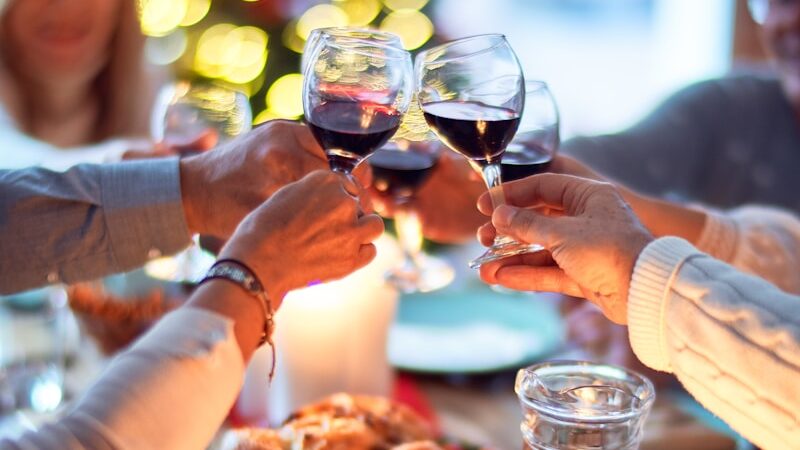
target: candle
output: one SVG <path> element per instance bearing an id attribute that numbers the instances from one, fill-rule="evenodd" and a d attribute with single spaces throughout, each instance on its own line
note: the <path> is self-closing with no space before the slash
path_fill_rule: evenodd
<path id="1" fill-rule="evenodd" d="M 398 298 L 398 292 L 384 281 L 386 271 L 401 261 L 401 253 L 394 240 L 385 236 L 376 242 L 379 256 L 367 266 L 341 280 L 309 287 L 288 294 L 276 316 L 275 340 L 278 356 L 276 374 L 268 393 L 265 389 L 270 353 L 259 351 L 249 372 L 259 371 L 258 376 L 248 373 L 240 404 L 250 404 L 247 416 L 255 415 L 253 398 L 259 399 L 255 404 L 262 402 L 266 394 L 269 420 L 274 424 L 281 422 L 293 411 L 299 407 L 338 392 L 387 396 L 391 393 L 393 374 L 387 358 L 386 345 L 389 327 L 394 317 Z"/>

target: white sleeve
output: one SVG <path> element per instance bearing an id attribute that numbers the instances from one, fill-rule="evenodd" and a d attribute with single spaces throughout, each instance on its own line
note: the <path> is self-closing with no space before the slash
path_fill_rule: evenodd
<path id="1" fill-rule="evenodd" d="M 0 169 L 20 169 L 33 166 L 39 166 L 53 170 L 62 171 L 81 163 L 102 163 L 119 161 L 126 151 L 131 150 L 128 139 L 117 139 L 109 140 L 92 145 L 67 148 L 60 148 L 34 138 L 20 131 L 0 105 Z"/>
<path id="2" fill-rule="evenodd" d="M 785 293 L 762 279 L 749 275 L 698 251 L 684 240 L 668 237 L 654 241 L 640 254 L 632 278 L 628 303 L 628 323 L 632 349 L 643 363 L 657 370 L 673 372 L 692 395 L 744 436 L 766 450 L 800 448 L 800 297 Z"/>
<path id="3" fill-rule="evenodd" d="M 53 450 L 114 449 L 199 449 L 207 446 L 223 422 L 234 402 L 244 380 L 244 362 L 234 335 L 232 320 L 202 309 L 183 307 L 166 316 L 149 332 L 128 350 L 118 356 L 66 417 L 35 432 L 31 432 L 14 441 L 0 441 L 0 448 Z"/>
<path id="4" fill-rule="evenodd" d="M 772 207 L 749 205 L 724 212 L 706 210 L 707 216 L 705 225 L 697 244 L 698 249 L 745 272 L 762 277 L 787 292 L 800 294 L 800 218 L 785 210 Z"/>

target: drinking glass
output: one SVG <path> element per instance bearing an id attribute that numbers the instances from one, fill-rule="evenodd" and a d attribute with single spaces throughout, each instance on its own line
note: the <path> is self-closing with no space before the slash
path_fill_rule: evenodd
<path id="1" fill-rule="evenodd" d="M 413 141 L 398 139 L 390 142 L 373 154 L 368 160 L 372 169 L 373 187 L 387 203 L 393 204 L 395 208 L 395 225 L 399 242 L 404 255 L 403 264 L 390 270 L 387 274 L 387 280 L 399 290 L 406 293 L 417 292 L 428 292 L 445 287 L 453 281 L 455 274 L 453 268 L 442 259 L 422 252 L 422 225 L 415 207 L 415 198 L 418 191 L 432 174 L 441 153 L 441 144 L 435 140 Z"/>
<path id="2" fill-rule="evenodd" d="M 192 83 L 181 81 L 164 87 L 159 93 L 151 117 L 151 133 L 155 141 L 185 146 L 202 140 L 205 148 L 214 147 L 250 130 L 252 126 L 252 113 L 247 96 L 240 92 L 218 85 L 207 83 Z M 145 267 L 145 271 L 151 276 L 160 279 L 179 282 L 194 282 L 200 279 L 214 262 L 215 258 L 200 247 L 198 236 L 194 236 L 192 246 L 174 257 L 163 258 L 149 262 Z"/>
<path id="3" fill-rule="evenodd" d="M 523 73 L 515 54 L 503 35 L 488 34 L 465 38 L 428 49 L 417 56 L 415 67 L 418 100 L 428 124 L 447 146 L 469 159 L 474 168 L 481 173 L 490 191 L 494 209 L 505 203 L 502 190 L 501 163 L 503 154 L 516 133 L 524 109 L 525 93 Z M 470 262 L 470 268 L 476 268 L 484 263 L 514 255 L 542 250 L 541 246 L 520 243 L 499 234 L 486 253 Z"/>
<path id="4" fill-rule="evenodd" d="M 310 58 L 320 41 L 326 39 L 331 36 L 335 38 L 347 38 L 371 42 L 396 48 L 402 51 L 403 47 L 402 40 L 395 34 L 371 29 L 351 27 L 329 27 L 313 29 L 306 40 L 303 51 L 301 55 L 301 73 L 305 74 Z"/>
<path id="5" fill-rule="evenodd" d="M 367 41 L 344 38 L 340 39 L 331 36 L 321 40 L 310 57 L 304 78 L 303 99 L 305 118 L 313 134 L 325 152 L 332 170 L 352 177 L 351 172 L 360 162 L 386 143 L 398 128 L 403 115 L 408 108 L 412 94 L 411 64 L 410 55 L 404 50 Z"/>
<path id="6" fill-rule="evenodd" d="M 507 148 L 502 158 L 502 182 L 512 181 L 547 171 L 550 163 L 554 157 L 560 144 L 559 115 L 555 101 L 546 83 L 538 80 L 525 82 L 525 105 L 519 128 L 515 136 Z"/>
<path id="7" fill-rule="evenodd" d="M 520 401 L 524 416 L 521 429 L 525 442 L 532 450 L 596 450 L 605 449 L 636 450 L 641 442 L 643 426 L 655 398 L 654 386 L 646 377 L 622 367 L 578 361 L 558 361 L 538 364 L 519 370 L 514 387 Z"/>
<path id="8" fill-rule="evenodd" d="M 51 287 L 0 297 L 0 418 L 0 434 L 4 435 L 14 429 L 21 422 L 37 421 L 56 410 L 62 403 L 65 394 L 63 388 L 67 334 L 67 320 L 66 297 L 62 288 Z"/>

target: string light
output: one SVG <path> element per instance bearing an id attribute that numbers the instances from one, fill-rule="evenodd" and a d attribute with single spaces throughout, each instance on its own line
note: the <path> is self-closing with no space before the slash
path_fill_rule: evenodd
<path id="1" fill-rule="evenodd" d="M 401 39 L 406 50 L 412 50 L 420 47 L 432 37 L 434 29 L 432 22 L 426 15 L 419 11 L 411 9 L 404 9 L 394 11 L 387 15 L 383 20 L 380 25 L 381 30 L 397 34 Z"/>

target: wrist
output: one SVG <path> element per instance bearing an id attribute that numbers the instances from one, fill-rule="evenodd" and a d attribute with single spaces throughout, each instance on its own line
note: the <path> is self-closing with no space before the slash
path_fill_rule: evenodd
<path id="1" fill-rule="evenodd" d="M 288 290 L 283 286 L 280 268 L 277 266 L 277 259 L 264 254 L 254 255 L 247 251 L 243 251 L 236 246 L 234 241 L 233 245 L 226 245 L 218 255 L 218 259 L 232 259 L 240 262 L 252 270 L 263 288 L 272 305 L 272 307 L 276 312 Z"/>
<path id="2" fill-rule="evenodd" d="M 184 213 L 189 230 L 193 233 L 201 233 L 204 229 L 203 217 L 201 204 L 204 198 L 202 186 L 203 170 L 198 157 L 180 158 L 180 178 L 181 194 Z"/>

